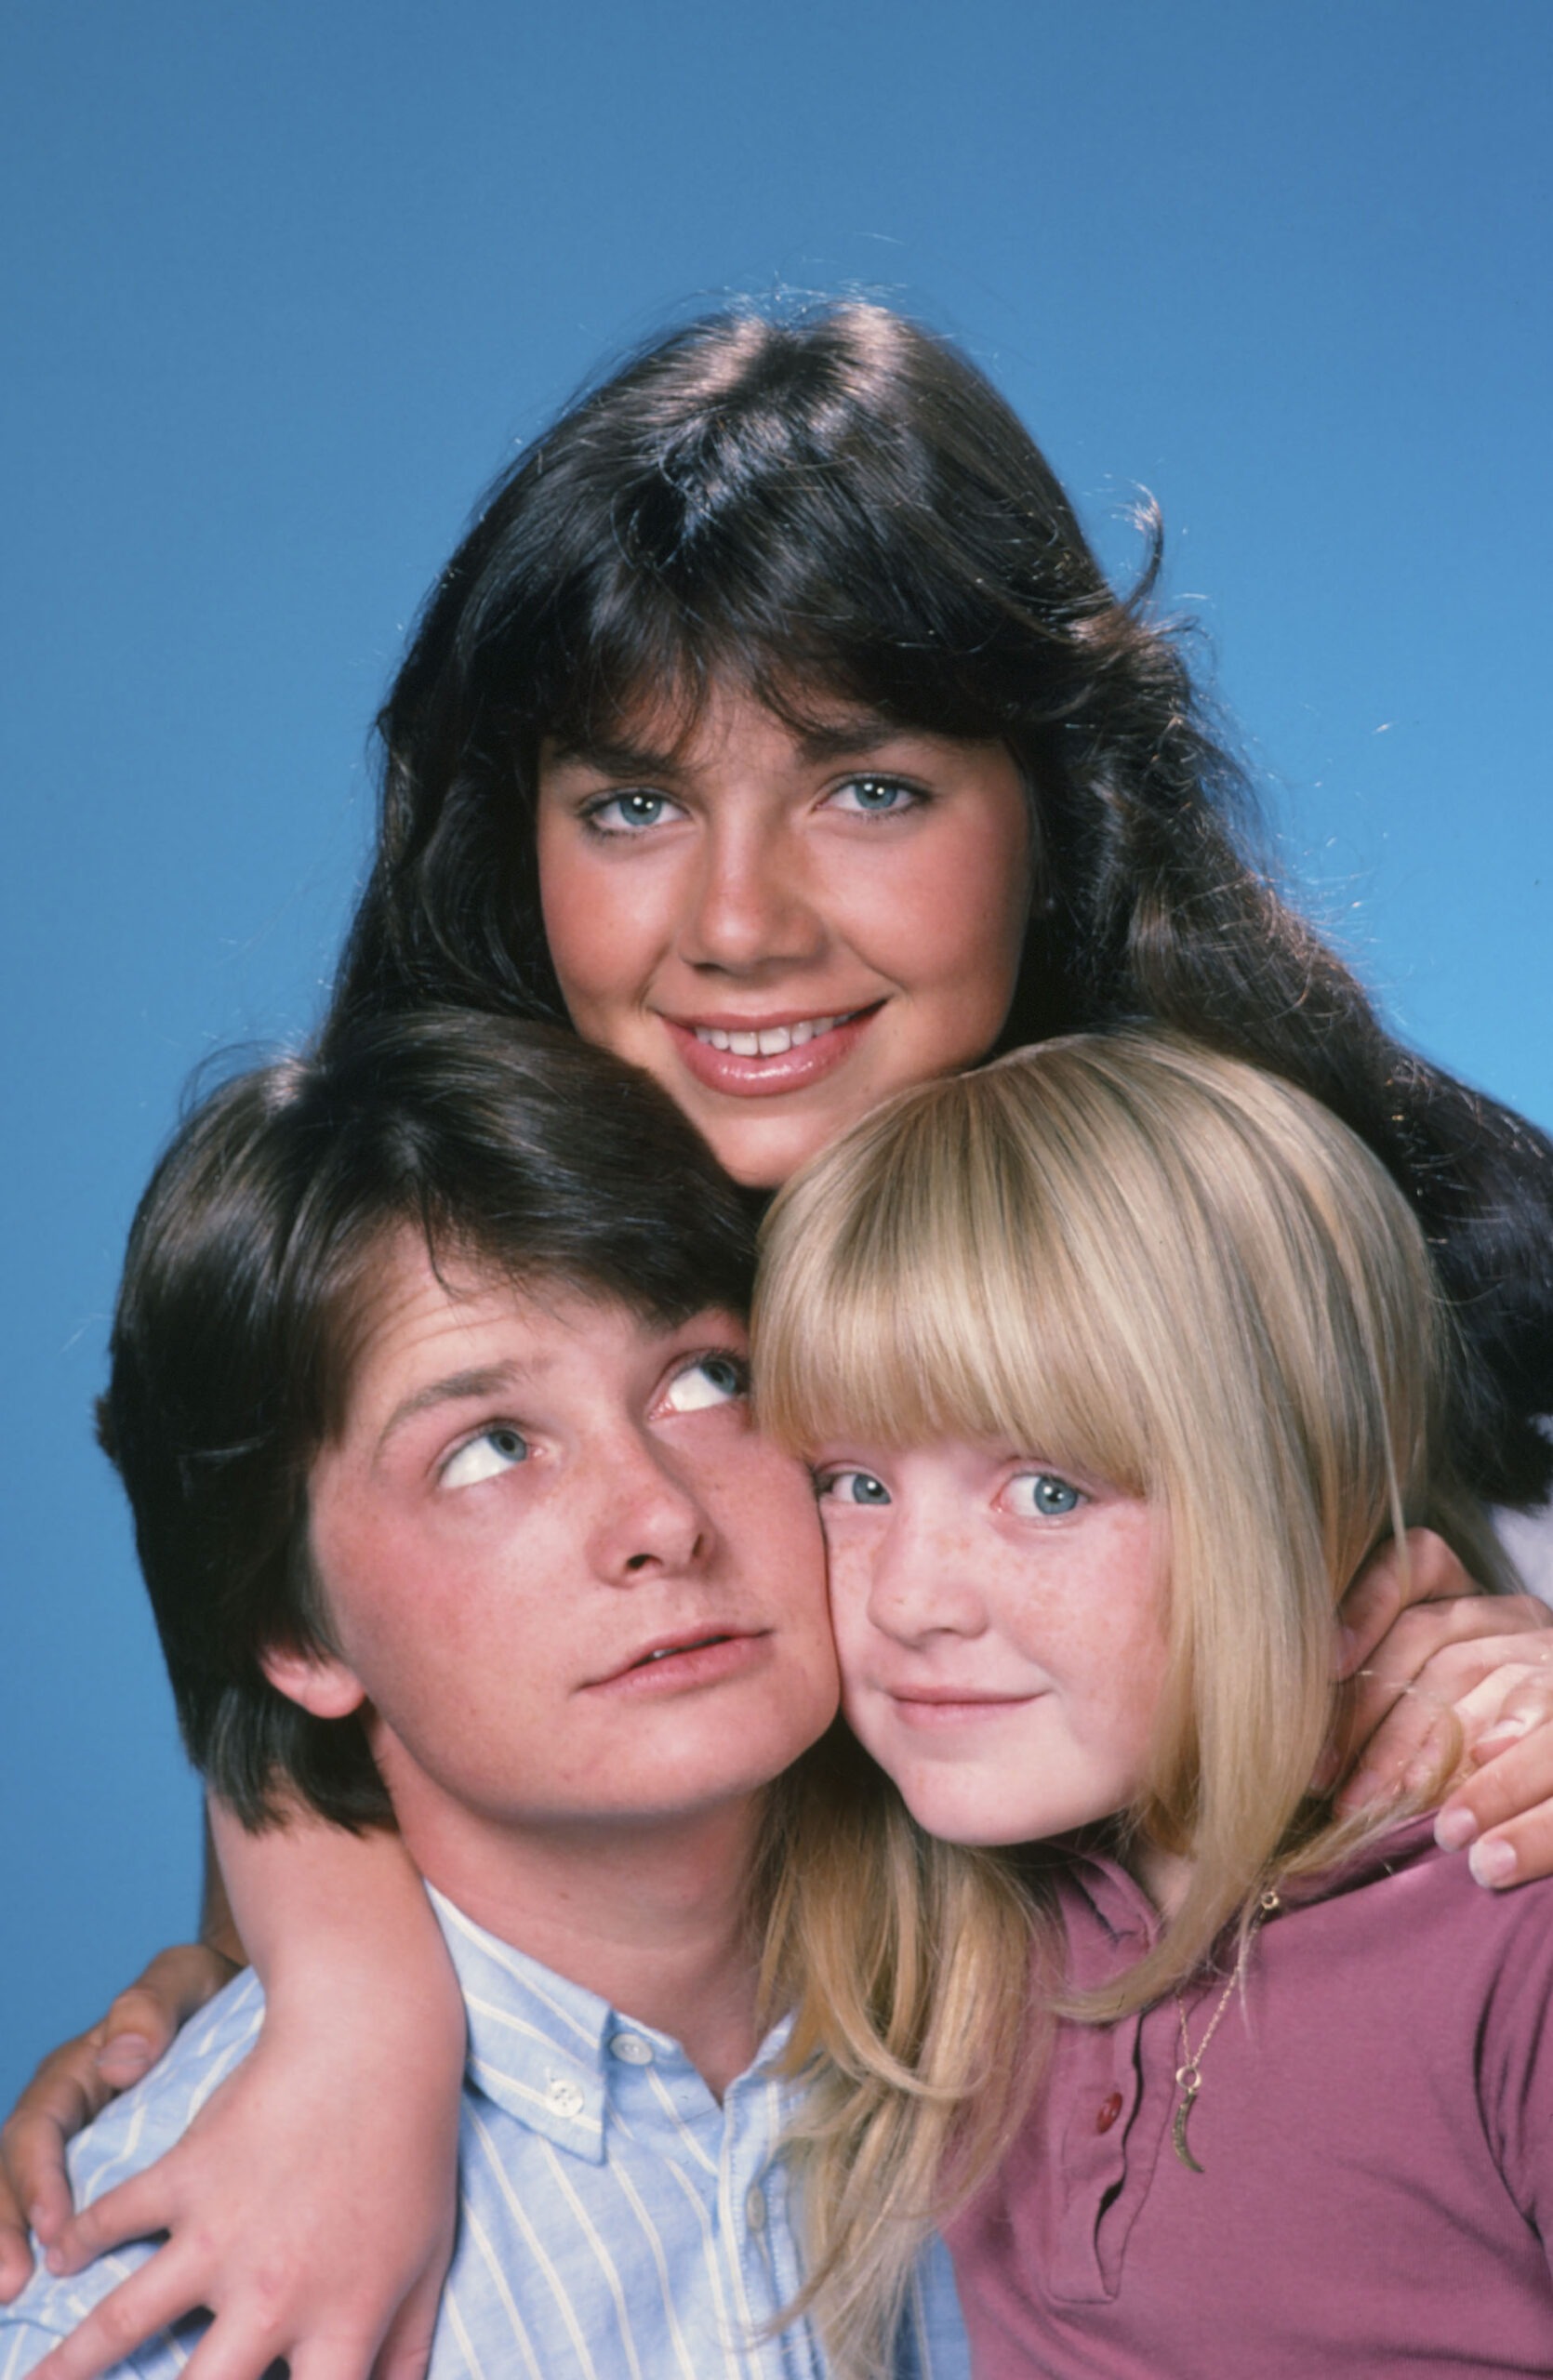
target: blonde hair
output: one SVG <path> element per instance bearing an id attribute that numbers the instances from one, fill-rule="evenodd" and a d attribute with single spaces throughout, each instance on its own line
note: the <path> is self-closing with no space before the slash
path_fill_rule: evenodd
<path id="1" fill-rule="evenodd" d="M 843 1432 L 887 1448 L 961 1438 L 1027 1449 L 1155 1503 L 1169 1548 L 1168 1651 L 1148 1775 L 1121 1825 L 1193 1860 L 1186 1897 L 1151 1950 L 1112 1986 L 1080 2002 L 1062 1992 L 1060 1940 L 1014 1858 L 927 1843 L 883 1780 L 871 1778 L 838 1842 L 834 1803 L 803 1820 L 776 1910 L 769 1961 L 801 1999 L 795 2050 L 812 2082 L 795 2136 L 816 2246 L 808 2297 L 842 2368 L 880 2369 L 919 2241 L 933 2214 L 974 2184 L 1007 2141 L 1040 2044 L 1029 2024 L 1031 1935 L 1050 1974 L 1046 2008 L 1099 2022 L 1153 2001 L 1197 1968 L 1262 1881 L 1327 1866 L 1378 1822 L 1340 1823 L 1309 1786 L 1333 1714 L 1334 1609 L 1379 1541 L 1423 1524 L 1445 1535 L 1480 1581 L 1511 1582 L 1484 1516 L 1451 1477 L 1442 1452 L 1448 1328 L 1421 1231 L 1400 1192 L 1361 1143 L 1320 1104 L 1286 1083 L 1172 1038 L 1137 1033 L 1058 1039 L 907 1094 L 863 1121 L 788 1186 L 768 1218 L 754 1326 L 762 1424 L 798 1449 Z"/>

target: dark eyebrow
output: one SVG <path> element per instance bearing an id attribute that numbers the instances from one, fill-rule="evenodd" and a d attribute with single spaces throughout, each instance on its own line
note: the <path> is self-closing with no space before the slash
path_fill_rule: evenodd
<path id="1" fill-rule="evenodd" d="M 458 1372 L 429 1383 L 410 1395 L 396 1407 L 380 1432 L 374 1453 L 375 1461 L 392 1436 L 407 1421 L 442 1404 L 483 1398 L 512 1387 L 548 1368 L 550 1358 L 541 1357 L 533 1364 L 506 1363 Z"/>
<path id="2" fill-rule="evenodd" d="M 586 765 L 607 774 L 620 776 L 653 776 L 671 773 L 678 760 L 674 748 L 657 748 L 607 738 L 591 738 L 586 743 L 568 744 L 554 740 L 549 757 L 558 765 Z"/>
<path id="3" fill-rule="evenodd" d="M 826 721 L 811 721 L 793 730 L 803 759 L 817 761 L 852 755 L 863 758 L 883 745 L 922 732 L 868 710 Z M 593 737 L 573 744 L 554 740 L 551 756 L 557 764 L 589 766 L 609 775 L 655 777 L 671 774 L 682 765 L 683 747 L 657 747 L 608 737 Z"/>

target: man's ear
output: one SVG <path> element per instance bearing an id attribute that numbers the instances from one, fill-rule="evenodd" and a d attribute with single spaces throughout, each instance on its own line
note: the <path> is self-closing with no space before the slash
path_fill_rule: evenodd
<path id="1" fill-rule="evenodd" d="M 283 1644 L 268 1646 L 260 1656 L 260 1665 L 269 1683 L 280 1693 L 314 1716 L 326 1719 L 343 1718 L 361 1707 L 366 1697 L 357 1677 L 339 1658 L 316 1648 L 303 1648 Z"/>

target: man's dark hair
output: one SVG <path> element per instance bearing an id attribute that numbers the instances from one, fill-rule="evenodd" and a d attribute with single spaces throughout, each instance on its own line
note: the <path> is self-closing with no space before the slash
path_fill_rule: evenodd
<path id="1" fill-rule="evenodd" d="M 386 1246 L 404 1230 L 421 1236 L 434 1263 L 463 1263 L 522 1283 L 553 1282 L 615 1300 L 670 1328 L 709 1305 L 747 1310 L 753 1263 L 749 1209 L 680 1112 L 647 1078 L 565 1033 L 460 1010 L 368 1022 L 337 1037 L 325 1055 L 283 1060 L 231 1080 L 187 1118 L 155 1172 L 132 1227 L 112 1342 L 111 1382 L 100 1404 L 100 1435 L 125 1482 L 187 1749 L 207 1779 L 249 1826 L 274 1816 L 274 1789 L 285 1781 L 326 1817 L 354 1827 L 392 1816 L 358 1720 L 318 1720 L 281 1695 L 264 1678 L 259 1656 L 272 1645 L 330 1646 L 308 1542 L 308 1476 L 314 1456 L 338 1427 Z"/>
<path id="2" fill-rule="evenodd" d="M 768 317 L 747 308 L 698 320 L 655 342 L 583 396 L 502 475 L 432 592 L 380 717 L 384 800 L 378 858 L 351 933 L 337 993 L 338 1017 L 446 1001 L 565 1021 L 542 928 L 533 825 L 539 743 L 602 748 L 635 716 L 669 705 L 689 729 L 714 681 L 741 685 L 794 726 L 839 701 L 909 729 L 1004 743 L 1025 770 L 1039 864 L 1020 977 L 1000 1047 L 1125 1023 L 1162 1024 L 1283 1076 L 1321 1100 L 1368 1143 L 1414 1200 L 1461 1329 L 1461 1469 L 1488 1498 L 1532 1502 L 1553 1482 L 1553 1446 L 1536 1425 L 1553 1408 L 1553 1146 L 1536 1128 L 1432 1066 L 1389 1037 L 1355 978 L 1247 855 L 1247 789 L 1200 705 L 1180 643 L 1150 614 L 1161 541 L 1156 521 L 1144 577 L 1124 596 L 1108 586 L 1058 482 L 1015 413 L 976 366 L 946 341 L 877 305 L 850 301 Z"/>

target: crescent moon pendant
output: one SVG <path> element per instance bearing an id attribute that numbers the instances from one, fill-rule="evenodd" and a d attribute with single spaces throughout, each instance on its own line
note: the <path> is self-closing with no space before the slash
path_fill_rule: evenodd
<path id="1" fill-rule="evenodd" d="M 1188 2144 L 1187 2131 L 1188 2120 L 1196 2096 L 1196 2093 L 1188 2093 L 1175 2114 L 1173 2128 L 1174 2149 L 1180 2162 L 1194 2174 L 1202 2174 L 1205 2170 L 1193 2156 Z"/>

